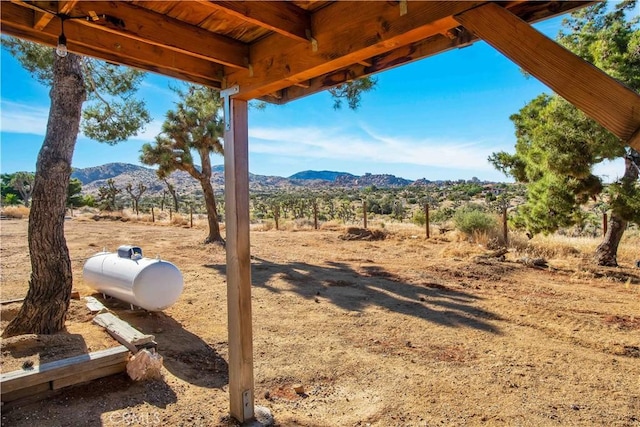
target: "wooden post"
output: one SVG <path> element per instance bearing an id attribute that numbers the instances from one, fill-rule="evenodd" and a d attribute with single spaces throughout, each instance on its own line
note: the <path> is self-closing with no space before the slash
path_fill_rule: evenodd
<path id="1" fill-rule="evenodd" d="M 314 223 L 314 229 L 317 230 L 318 228 L 318 215 L 317 202 L 314 202 L 313 205 Z"/>
<path id="2" fill-rule="evenodd" d="M 429 209 L 429 204 L 427 203 L 425 203 L 425 222 L 426 234 L 426 238 L 429 239 L 430 237 L 430 228 Z"/>
<path id="3" fill-rule="evenodd" d="M 606 235 L 606 234 L 608 230 L 608 217 L 606 212 L 604 212 L 603 215 L 602 230 L 603 228 L 603 236 Z"/>
<path id="4" fill-rule="evenodd" d="M 251 275 L 249 225 L 249 190 L 247 101 L 226 98 L 224 102 L 230 103 L 228 108 L 231 124 L 226 128 L 224 137 L 225 175 L 226 248 L 226 259 L 228 322 L 229 380 L 230 415 L 239 421 L 244 422 L 254 417 L 254 395 L 251 290 Z"/>
<path id="5" fill-rule="evenodd" d="M 366 201 L 363 201 L 363 211 L 364 225 L 364 229 L 367 229 L 367 208 Z"/>
<path id="6" fill-rule="evenodd" d="M 154 208 L 152 205 L 151 209 L 152 221 L 154 224 L 155 220 Z"/>
<path id="7" fill-rule="evenodd" d="M 508 233 L 507 212 L 507 208 L 503 206 L 502 211 L 503 232 L 503 238 L 505 246 L 508 246 Z"/>
<path id="8" fill-rule="evenodd" d="M 169 208 L 169 212 L 170 222 L 172 219 L 172 210 L 173 209 Z"/>
<path id="9" fill-rule="evenodd" d="M 190 212 L 190 228 L 193 228 L 193 206 L 191 205 L 189 206 Z"/>

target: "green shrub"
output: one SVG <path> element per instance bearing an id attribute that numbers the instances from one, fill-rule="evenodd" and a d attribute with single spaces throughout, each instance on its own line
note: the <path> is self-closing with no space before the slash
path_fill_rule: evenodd
<path id="1" fill-rule="evenodd" d="M 420 226 L 424 226 L 426 222 L 426 220 L 425 212 L 419 209 L 414 211 L 412 219 L 413 223 Z"/>
<path id="2" fill-rule="evenodd" d="M 495 228 L 497 225 L 496 221 L 494 217 L 474 207 L 465 207 L 457 210 L 453 218 L 456 229 L 468 235 L 472 235 L 479 232 L 487 232 Z"/>

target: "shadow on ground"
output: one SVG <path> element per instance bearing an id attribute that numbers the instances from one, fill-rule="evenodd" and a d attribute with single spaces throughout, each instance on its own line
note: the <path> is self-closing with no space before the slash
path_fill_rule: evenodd
<path id="1" fill-rule="evenodd" d="M 2 409 L 2 425 L 13 426 L 67 426 L 134 425 L 160 425 L 151 421 L 162 418 L 157 409 L 166 409 L 168 405 L 177 402 L 177 394 L 163 381 L 132 382 L 125 372 L 84 384 L 60 390 L 47 399 L 45 405 L 41 402 L 23 403 L 11 402 Z M 147 403 L 144 414 L 131 412 L 129 408 Z M 100 418 L 107 413 L 105 422 Z M 138 421 L 132 424 L 134 417 Z M 144 424 L 145 420 L 150 424 Z"/>
<path id="2" fill-rule="evenodd" d="M 219 349 L 215 348 L 218 344 L 210 345 L 194 334 L 187 330 L 176 320 L 162 312 L 149 312 L 143 309 L 131 310 L 129 304 L 113 299 L 108 299 L 105 303 L 116 315 L 143 333 L 154 335 L 158 351 L 163 358 L 164 367 L 177 377 L 197 386 L 211 388 L 221 388 L 228 383 L 228 365 L 226 361 L 219 353 Z M 226 342 L 220 344 L 226 346 Z"/>
<path id="3" fill-rule="evenodd" d="M 361 311 L 367 307 L 376 306 L 398 313 L 420 318 L 439 325 L 454 327 L 467 327 L 498 334 L 500 330 L 489 321 L 501 320 L 500 317 L 475 305 L 481 298 L 472 294 L 452 289 L 435 281 L 426 281 L 419 283 L 412 283 L 376 265 L 364 266 L 355 271 L 350 265 L 340 262 L 328 261 L 321 265 L 297 262 L 277 263 L 260 258 L 252 257 L 252 278 L 253 286 L 264 288 L 274 293 L 286 291 L 272 285 L 274 279 L 283 280 L 289 284 L 294 292 L 306 299 L 322 298 L 343 309 L 350 311 Z M 217 270 L 222 274 L 226 274 L 226 266 L 222 264 L 209 265 L 205 266 Z"/>

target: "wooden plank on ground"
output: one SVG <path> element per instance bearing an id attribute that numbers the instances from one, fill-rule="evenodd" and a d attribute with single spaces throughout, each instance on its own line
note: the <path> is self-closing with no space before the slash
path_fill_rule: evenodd
<path id="1" fill-rule="evenodd" d="M 5 305 L 13 303 L 21 302 L 24 301 L 24 297 L 22 298 L 18 298 L 7 300 L 2 301 L 1 300 L 0 305 Z"/>
<path id="2" fill-rule="evenodd" d="M 134 328 L 129 324 L 111 313 L 103 313 L 96 316 L 93 321 L 99 325 L 104 327 L 116 340 L 125 346 L 134 353 L 138 352 L 138 347 L 154 342 L 155 337 L 152 335 L 148 335 L 141 332 Z"/>
<path id="3" fill-rule="evenodd" d="M 88 296 L 85 299 L 87 308 L 93 313 L 96 312 L 100 312 L 105 311 L 107 310 L 105 306 L 98 300 L 94 297 Z"/>
<path id="4" fill-rule="evenodd" d="M 72 385 L 79 384 L 85 382 L 112 375 L 125 371 L 128 362 L 124 361 L 115 364 L 77 374 L 51 381 L 51 389 L 55 390 Z"/>
<path id="5" fill-rule="evenodd" d="M 46 392 L 51 390 L 51 385 L 49 381 L 42 383 L 30 386 L 25 388 L 19 389 L 9 392 L 5 392 L 3 386 L 1 402 L 8 402 L 28 397 Z"/>
<path id="6" fill-rule="evenodd" d="M 128 360 L 129 354 L 129 350 L 124 345 L 112 348 L 69 358 L 42 364 L 31 370 L 20 370 L 0 374 L 0 388 L 3 400 L 6 393 L 8 393 L 25 388 L 73 375 L 78 375 L 85 372 L 112 365 Z"/>

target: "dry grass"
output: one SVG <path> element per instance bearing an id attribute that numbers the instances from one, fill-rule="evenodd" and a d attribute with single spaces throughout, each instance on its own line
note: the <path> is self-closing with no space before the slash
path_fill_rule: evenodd
<path id="1" fill-rule="evenodd" d="M 6 217 L 14 219 L 19 219 L 28 218 L 29 214 L 29 208 L 22 206 L 11 206 L 3 208 L 2 212 Z"/>

